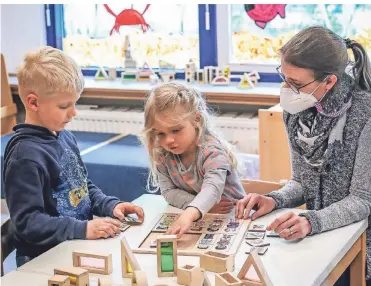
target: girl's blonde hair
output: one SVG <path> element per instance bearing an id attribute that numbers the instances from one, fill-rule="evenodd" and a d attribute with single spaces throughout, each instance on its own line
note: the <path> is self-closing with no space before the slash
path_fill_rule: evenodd
<path id="1" fill-rule="evenodd" d="M 148 150 L 150 161 L 150 174 L 148 179 L 147 188 L 148 192 L 157 192 L 158 188 L 158 182 L 156 166 L 161 163 L 161 158 L 168 153 L 158 143 L 156 139 L 156 135 L 153 129 L 156 116 L 160 114 L 166 116 L 170 115 L 173 120 L 172 124 L 176 124 L 185 120 L 189 120 L 195 124 L 197 116 L 200 118 L 198 130 L 197 144 L 201 145 L 206 142 L 206 136 L 211 136 L 217 140 L 228 155 L 231 164 L 236 168 L 237 164 L 233 146 L 223 139 L 215 132 L 211 123 L 211 112 L 208 108 L 205 100 L 200 92 L 195 89 L 191 88 L 179 83 L 171 83 L 163 84 L 151 90 L 147 99 L 144 110 L 145 121 L 144 122 L 144 127 L 142 131 L 142 141 Z M 152 187 L 156 188 L 154 191 Z"/>

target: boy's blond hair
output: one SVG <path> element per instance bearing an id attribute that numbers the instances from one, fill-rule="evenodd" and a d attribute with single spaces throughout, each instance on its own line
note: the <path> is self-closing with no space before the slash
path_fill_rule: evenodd
<path id="1" fill-rule="evenodd" d="M 23 63 L 17 68 L 17 75 L 19 87 L 19 93 L 23 103 L 25 99 L 31 93 L 41 97 L 44 96 L 51 96 L 59 92 L 77 93 L 80 95 L 84 87 L 84 79 L 80 69 L 76 62 L 62 51 L 52 47 L 46 46 L 25 55 Z"/>

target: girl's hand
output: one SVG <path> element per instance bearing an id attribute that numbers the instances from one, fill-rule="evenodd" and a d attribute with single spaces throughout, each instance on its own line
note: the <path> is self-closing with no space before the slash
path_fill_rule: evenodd
<path id="1" fill-rule="evenodd" d="M 292 212 L 288 212 L 275 219 L 267 228 L 267 230 L 273 230 L 277 233 L 280 233 L 280 237 L 285 239 L 290 240 L 298 239 L 306 237 L 312 230 L 311 225 L 307 218 L 303 217 L 297 215 Z"/>
<path id="2" fill-rule="evenodd" d="M 228 198 L 224 196 L 222 196 L 220 202 L 214 205 L 212 208 L 209 212 L 209 213 L 213 213 L 226 214 L 230 213 L 234 207 L 234 205 L 233 201 Z"/>
<path id="3" fill-rule="evenodd" d="M 189 207 L 185 209 L 185 210 L 179 217 L 168 229 L 166 233 L 167 234 L 177 234 L 177 238 L 179 239 L 183 234 L 189 230 L 193 222 L 198 219 L 201 215 L 200 211 L 196 208 L 192 207 Z"/>

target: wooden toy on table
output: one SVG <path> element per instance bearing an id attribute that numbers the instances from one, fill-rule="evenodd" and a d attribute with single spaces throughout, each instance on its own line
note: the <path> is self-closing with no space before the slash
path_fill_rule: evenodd
<path id="1" fill-rule="evenodd" d="M 185 265 L 183 266 L 178 268 L 177 271 L 177 283 L 182 285 L 193 286 L 202 286 L 204 280 L 205 274 L 205 270 L 201 268 L 195 266 L 189 265 Z"/>
<path id="2" fill-rule="evenodd" d="M 101 254 L 81 252 L 73 252 L 73 266 L 76 267 L 80 267 L 87 270 L 91 273 L 95 273 L 99 274 L 108 275 L 112 273 L 112 254 Z M 89 265 L 89 261 L 90 259 L 90 263 Z M 97 264 L 99 263 L 100 265 Z"/>
<path id="3" fill-rule="evenodd" d="M 70 286 L 70 280 L 69 276 L 63 275 L 53 275 L 48 281 L 48 286 Z"/>
<path id="4" fill-rule="evenodd" d="M 54 275 L 59 275 L 68 276 L 70 280 L 70 284 L 72 284 L 78 286 L 88 286 L 89 284 L 89 274 L 88 270 L 82 268 L 76 267 L 61 267 L 54 269 Z"/>
<path id="5" fill-rule="evenodd" d="M 247 258 L 238 275 L 238 278 L 242 281 L 244 285 L 249 286 L 274 286 L 270 279 L 258 254 L 257 250 L 253 250 Z"/>
<path id="6" fill-rule="evenodd" d="M 238 278 L 233 276 L 231 273 L 227 272 L 223 273 L 219 273 L 221 274 L 216 273 L 215 276 L 215 286 L 242 286 L 243 284 L 243 282 L 239 279 Z"/>
<path id="7" fill-rule="evenodd" d="M 177 240 L 177 251 L 178 255 L 182 255 L 199 256 L 208 251 L 214 251 L 218 252 L 223 251 L 223 253 L 236 254 L 240 244 L 244 239 L 244 235 L 251 221 L 250 219 L 244 220 L 239 220 L 235 219 L 234 215 L 226 214 L 227 215 L 215 214 L 207 214 L 200 220 L 193 223 L 191 227 L 181 238 Z M 159 235 L 165 234 L 169 226 L 173 222 L 179 217 L 179 213 L 163 213 L 158 216 L 153 225 L 148 231 L 147 235 L 140 238 L 133 249 L 133 253 L 150 254 L 157 254 L 157 242 L 155 245 L 154 243 Z"/>
<path id="8" fill-rule="evenodd" d="M 200 256 L 200 267 L 205 269 L 205 270 L 217 273 L 229 272 L 233 272 L 234 270 L 234 255 L 220 252 L 208 251 Z"/>
<path id="9" fill-rule="evenodd" d="M 125 278 L 132 277 L 133 273 L 133 271 L 137 271 L 141 270 L 141 269 L 138 262 L 135 257 L 125 237 L 124 236 L 121 240 L 121 255 L 122 277 Z"/>
<path id="10" fill-rule="evenodd" d="M 98 286 L 111 286 L 113 284 L 112 279 L 109 275 L 107 278 L 107 276 L 105 277 L 99 277 L 98 280 Z"/>
<path id="11" fill-rule="evenodd" d="M 132 277 L 132 286 L 148 286 L 148 282 L 147 277 L 144 271 L 138 270 L 139 271 L 134 271 Z"/>
<path id="12" fill-rule="evenodd" d="M 157 269 L 158 277 L 169 277 L 177 275 L 177 235 L 161 235 L 157 237 Z"/>

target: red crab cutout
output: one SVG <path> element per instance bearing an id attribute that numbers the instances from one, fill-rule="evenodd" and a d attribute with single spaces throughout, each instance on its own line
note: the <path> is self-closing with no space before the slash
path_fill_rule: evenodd
<path id="1" fill-rule="evenodd" d="M 256 25 L 263 29 L 264 29 L 267 23 L 271 21 L 279 14 L 281 18 L 285 18 L 285 8 L 286 4 L 244 4 L 244 8 L 247 13 L 248 16 L 255 21 Z"/>
<path id="2" fill-rule="evenodd" d="M 151 4 L 147 4 L 145 9 L 144 9 L 143 13 L 139 13 L 137 10 L 133 9 L 125 9 L 122 11 L 117 15 L 111 10 L 107 4 L 104 4 L 105 9 L 106 7 L 107 12 L 114 16 L 116 18 L 114 26 L 110 31 L 110 35 L 112 35 L 115 30 L 118 34 L 120 26 L 129 25 L 140 25 L 142 29 L 143 32 L 146 32 L 150 27 L 146 22 L 143 16 L 145 12 L 146 12 L 150 5 Z"/>

